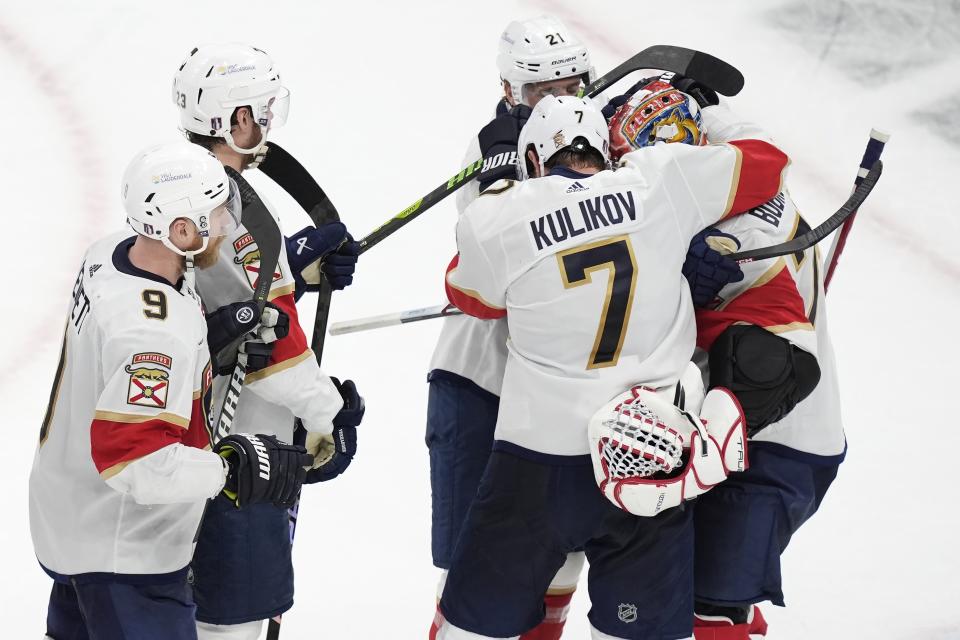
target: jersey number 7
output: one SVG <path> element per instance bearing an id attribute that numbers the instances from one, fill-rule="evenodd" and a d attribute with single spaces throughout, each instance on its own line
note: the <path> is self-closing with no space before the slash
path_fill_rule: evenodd
<path id="1" fill-rule="evenodd" d="M 632 247 L 628 237 L 624 235 L 601 240 L 558 253 L 557 258 L 564 287 L 571 288 L 592 283 L 592 273 L 601 270 L 608 270 L 607 288 L 595 341 L 586 368 L 593 369 L 616 366 L 623 345 L 632 307 L 636 284 L 636 263 Z"/>

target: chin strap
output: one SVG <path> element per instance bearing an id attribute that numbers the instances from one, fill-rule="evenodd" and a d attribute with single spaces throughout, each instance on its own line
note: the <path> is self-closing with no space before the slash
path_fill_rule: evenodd
<path id="1" fill-rule="evenodd" d="M 257 125 L 261 132 L 261 140 L 255 147 L 249 148 L 244 148 L 240 147 L 235 143 L 231 134 L 228 130 L 224 132 L 224 139 L 227 145 L 234 151 L 240 154 L 253 156 L 253 160 L 246 168 L 252 169 L 256 168 L 264 159 L 268 150 L 267 143 L 267 134 L 270 129 Z"/>

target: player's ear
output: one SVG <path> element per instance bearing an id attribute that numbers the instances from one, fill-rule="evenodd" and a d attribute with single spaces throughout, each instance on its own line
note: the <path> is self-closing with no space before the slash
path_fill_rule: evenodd
<path id="1" fill-rule="evenodd" d="M 537 178 L 541 177 L 540 168 L 536 152 L 532 148 L 528 148 L 526 152 L 527 167 L 529 176 Z"/>
<path id="2" fill-rule="evenodd" d="M 517 104 L 515 99 L 512 93 L 512 88 L 509 82 L 505 80 L 502 81 L 504 93 L 506 100 L 511 107 Z"/>
<path id="3" fill-rule="evenodd" d="M 192 239 L 192 231 L 194 227 L 193 223 L 188 219 L 184 218 L 178 218 L 171 223 L 169 232 L 171 241 L 178 247 L 187 246 Z"/>

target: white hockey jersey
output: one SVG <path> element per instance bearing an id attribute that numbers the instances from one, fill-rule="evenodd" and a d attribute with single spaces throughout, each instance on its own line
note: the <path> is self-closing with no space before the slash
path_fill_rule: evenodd
<path id="1" fill-rule="evenodd" d="M 430 365 L 431 370 L 438 369 L 454 373 L 470 380 L 482 388 L 496 395 L 500 396 L 507 356 L 507 320 L 483 321 L 467 315 L 446 317 L 443 321 L 443 326 Z M 462 216 L 467 207 L 479 196 L 479 185 L 474 179 L 456 193 L 457 214 Z M 478 138 L 474 137 L 463 160 L 462 167 L 481 157 Z"/>
<path id="2" fill-rule="evenodd" d="M 846 442 L 841 420 L 840 399 L 834 355 L 828 332 L 823 285 L 823 271 L 817 246 L 791 255 L 742 265 L 745 277 L 741 282 L 729 284 L 721 290 L 712 309 L 697 309 L 698 347 L 707 350 L 725 329 L 735 323 L 755 324 L 777 334 L 816 356 L 821 370 L 821 378 L 816 388 L 783 419 L 763 429 L 752 441 L 774 442 L 804 453 L 838 459 L 844 454 Z M 722 222 L 716 228 L 735 237 L 739 243 L 738 252 L 785 242 L 810 230 L 786 190 L 768 202 L 741 216 Z"/>
<path id="3" fill-rule="evenodd" d="M 206 498 L 214 497 L 222 488 L 226 472 L 222 459 L 211 451 L 205 407 L 211 382 L 205 324 L 198 295 L 184 283 L 177 286 L 131 265 L 127 253 L 134 242 L 129 231 L 101 240 L 88 249 L 73 289 L 60 358 L 30 477 L 29 499 L 31 531 L 37 558 L 46 569 L 65 576 L 96 572 L 123 574 L 160 574 L 181 570 L 189 563 Z"/>
<path id="4" fill-rule="evenodd" d="M 599 406 L 632 385 L 666 386 L 678 382 L 694 351 L 695 323 L 688 288 L 680 272 L 690 239 L 703 227 L 763 203 L 778 193 L 788 158 L 745 122 L 737 130 L 754 137 L 706 146 L 659 145 L 625 155 L 619 169 L 582 177 L 564 170 L 525 182 L 502 181 L 491 186 L 461 217 L 457 231 L 459 255 L 451 264 L 447 278 L 448 298 L 464 312 L 479 318 L 507 318 L 510 339 L 496 437 L 530 451 L 565 456 L 588 454 L 587 423 Z M 726 112 L 723 106 L 704 109 L 705 120 L 712 111 Z"/>
<path id="5" fill-rule="evenodd" d="M 307 431 L 330 434 L 333 429 L 332 420 L 342 407 L 342 398 L 330 378 L 321 371 L 300 324 L 294 298 L 294 281 L 286 256 L 286 248 L 282 246 L 277 269 L 272 275 L 273 281 L 267 300 L 287 313 L 290 321 L 289 335 L 275 342 L 269 365 L 265 369 L 247 374 L 233 423 L 233 432 L 273 434 L 284 442 L 292 442 L 294 417 L 300 417 Z M 260 252 L 250 233 L 242 225 L 221 244 L 219 261 L 210 268 L 197 273 L 197 286 L 207 311 L 211 312 L 224 305 L 250 299 L 260 274 Z M 229 376 L 217 376 L 214 381 L 213 420 L 216 425 L 229 380 Z M 276 212 L 265 199 L 264 203 L 276 219 Z"/>

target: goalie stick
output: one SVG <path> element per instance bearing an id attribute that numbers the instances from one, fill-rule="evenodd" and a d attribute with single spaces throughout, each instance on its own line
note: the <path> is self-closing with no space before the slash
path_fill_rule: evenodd
<path id="1" fill-rule="evenodd" d="M 882 173 L 882 162 L 877 160 L 863 178 L 855 190 L 841 207 L 824 222 L 804 234 L 786 242 L 767 247 L 730 254 L 730 258 L 741 264 L 795 253 L 806 249 L 818 243 L 852 217 L 871 192 Z M 333 323 L 330 329 L 330 335 L 339 335 L 449 316 L 462 315 L 461 311 L 452 305 L 448 304 Z"/>
<path id="2" fill-rule="evenodd" d="M 252 297 L 258 308 L 258 317 L 263 313 L 272 283 L 273 278 L 266 274 L 272 274 L 276 271 L 283 241 L 281 232 L 276 221 L 256 193 L 239 172 L 229 167 L 225 167 L 226 172 L 237 184 L 240 192 L 242 205 L 241 224 L 250 234 L 260 253 L 259 273 Z M 227 360 L 232 359 L 234 352 L 237 356 L 237 362 L 228 384 L 212 440 L 214 444 L 231 433 L 235 413 L 246 375 L 246 355 L 238 352 L 238 348 L 244 337 L 240 336 L 219 353 L 227 355 Z"/>
<path id="3" fill-rule="evenodd" d="M 301 163 L 280 146 L 272 142 L 267 142 L 268 149 L 265 158 L 258 167 L 261 171 L 293 197 L 306 212 L 316 227 L 340 220 L 337 210 L 324 191 Z M 321 361 L 331 301 L 332 291 L 327 280 L 322 277 L 317 303 L 316 312 L 310 345 L 319 366 Z M 300 501 L 300 492 L 293 507 L 288 510 L 290 543 L 294 541 Z M 278 640 L 281 630 L 282 614 L 269 619 L 266 640 Z M 304 430 L 298 417 L 294 426 L 294 438 L 300 445 Z"/>
<path id="4" fill-rule="evenodd" d="M 865 178 L 869 169 L 880 157 L 891 135 L 874 128 L 870 134 L 870 139 L 864 152 L 855 181 L 855 187 L 860 185 Z M 843 251 L 856 215 L 855 211 L 844 223 L 842 227 L 833 240 L 826 258 L 826 272 L 824 280 L 824 290 L 827 291 L 831 282 L 840 257 Z"/>
<path id="5" fill-rule="evenodd" d="M 655 45 L 636 54 L 584 88 L 581 94 L 594 97 L 630 73 L 644 69 L 653 69 L 672 72 L 686 76 L 726 96 L 733 96 L 740 92 L 744 83 L 743 75 L 733 66 L 709 54 L 689 49 L 667 45 Z M 466 166 L 444 183 L 421 198 L 360 240 L 360 253 L 364 252 L 391 235 L 420 215 L 477 177 L 483 167 L 483 158 Z"/>

